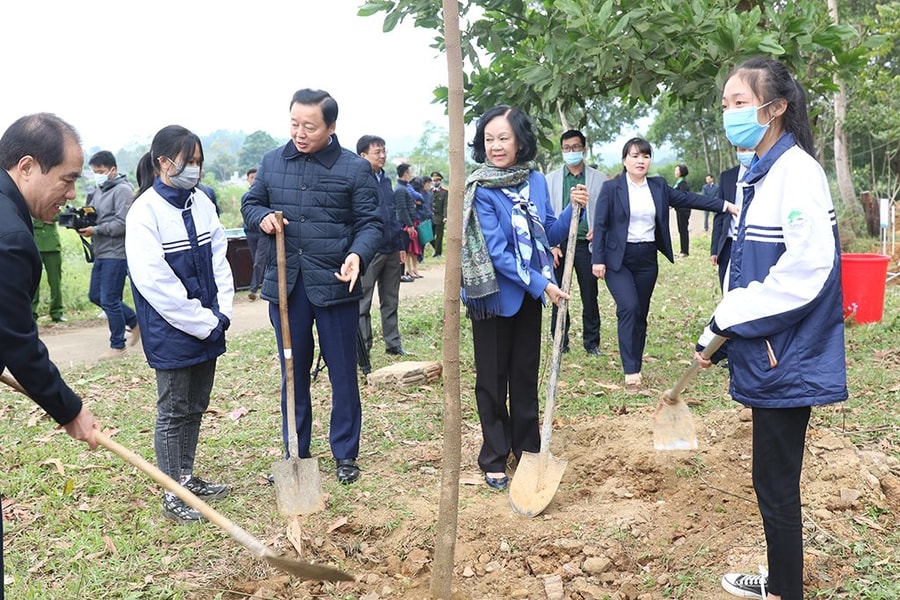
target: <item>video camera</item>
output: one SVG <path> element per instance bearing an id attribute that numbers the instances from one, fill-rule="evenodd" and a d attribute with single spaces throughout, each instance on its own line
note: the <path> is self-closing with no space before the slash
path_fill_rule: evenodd
<path id="1" fill-rule="evenodd" d="M 78 230 L 96 225 L 97 221 L 97 214 L 95 210 L 92 206 L 78 207 L 67 206 L 59 213 L 59 225 L 66 228 Z"/>

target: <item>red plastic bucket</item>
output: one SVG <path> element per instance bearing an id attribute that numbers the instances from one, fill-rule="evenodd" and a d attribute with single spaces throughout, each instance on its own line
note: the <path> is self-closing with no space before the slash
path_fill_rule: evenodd
<path id="1" fill-rule="evenodd" d="M 882 254 L 858 254 L 848 253 L 841 255 L 843 303 L 845 321 L 849 320 L 859 323 L 871 323 L 880 321 L 883 316 L 884 300 L 887 272 L 890 257 Z"/>

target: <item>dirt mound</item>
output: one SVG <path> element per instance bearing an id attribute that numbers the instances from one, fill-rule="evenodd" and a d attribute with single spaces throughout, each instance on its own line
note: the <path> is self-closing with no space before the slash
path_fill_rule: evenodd
<path id="1" fill-rule="evenodd" d="M 464 432 L 460 501 L 454 582 L 458 598 L 479 599 L 536 598 L 595 599 L 728 598 L 717 583 L 723 572 L 733 570 L 755 572 L 765 561 L 764 541 L 750 476 L 750 412 L 739 408 L 713 412 L 696 420 L 700 449 L 692 452 L 656 452 L 652 446 L 652 406 L 625 414 L 556 422 L 553 454 L 570 462 L 557 494 L 545 513 L 530 520 L 511 511 L 506 494 L 488 490 L 473 467 L 481 436 L 475 427 Z M 359 577 L 356 584 L 293 583 L 286 578 L 229 585 L 266 598 L 358 598 L 362 600 L 427 598 L 440 482 L 440 446 L 438 442 L 411 443 L 370 469 L 390 484 L 386 491 L 354 490 L 355 512 L 344 519 L 325 514 L 311 516 L 303 542 L 309 559 L 342 564 Z M 872 528 L 891 527 L 898 502 L 899 461 L 877 451 L 860 452 L 840 433 L 810 426 L 802 484 L 808 589 L 834 585 L 844 579 L 843 560 L 824 550 L 833 544 L 853 545 L 856 525 Z"/>

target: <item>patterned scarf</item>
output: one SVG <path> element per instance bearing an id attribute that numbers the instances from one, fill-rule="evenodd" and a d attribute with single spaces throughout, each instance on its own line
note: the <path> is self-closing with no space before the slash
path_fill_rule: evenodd
<path id="1" fill-rule="evenodd" d="M 526 286 L 530 284 L 531 278 L 530 264 L 534 251 L 537 251 L 541 273 L 549 281 L 554 281 L 554 276 L 548 255 L 549 251 L 549 245 L 543 225 L 537 213 L 536 207 L 530 200 L 530 191 L 527 181 L 519 192 L 505 187 L 501 190 L 513 204 L 511 215 L 511 223 L 515 240 L 514 251 L 519 277 Z"/>
<path id="2" fill-rule="evenodd" d="M 493 265 L 474 206 L 475 191 L 478 186 L 489 188 L 514 188 L 526 182 L 533 168 L 531 162 L 503 169 L 487 165 L 481 167 L 467 177 L 463 209 L 463 223 L 461 257 L 462 284 L 463 300 L 467 308 L 467 314 L 473 321 L 493 317 L 500 313 L 501 307 L 498 285 Z"/>

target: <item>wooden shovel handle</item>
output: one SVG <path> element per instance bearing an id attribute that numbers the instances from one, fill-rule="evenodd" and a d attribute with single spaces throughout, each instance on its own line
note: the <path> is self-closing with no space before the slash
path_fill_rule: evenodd
<path id="1" fill-rule="evenodd" d="M 550 450 L 550 445 L 552 434 L 552 422 L 555 405 L 555 399 L 560 369 L 564 334 L 568 301 L 561 298 L 558 303 L 556 326 L 554 334 L 547 388 L 547 395 L 542 426 L 540 451 L 542 460 L 545 460 Z M 571 282 L 575 255 L 575 248 L 581 211 L 581 207 L 572 203 L 571 218 L 565 255 L 561 288 L 563 293 L 568 294 Z"/>
<path id="2" fill-rule="evenodd" d="M 286 254 L 283 215 L 283 211 L 276 211 L 275 215 L 277 223 L 276 232 L 276 254 L 279 303 L 278 303 L 282 337 L 282 349 L 284 361 L 286 407 L 288 430 L 288 441 L 287 456 L 296 456 L 298 449 L 298 439 L 295 408 L 295 390 L 291 334 L 289 321 L 286 267 Z"/>
<path id="3" fill-rule="evenodd" d="M 664 396 L 666 401 L 673 404 L 678 398 L 687 385 L 701 368 L 696 359 L 694 359 L 691 365 L 685 372 L 675 386 L 666 392 Z M 701 356 L 707 359 L 711 358 L 715 352 L 719 349 L 726 340 L 724 337 L 716 334 L 704 348 L 701 352 Z"/>

